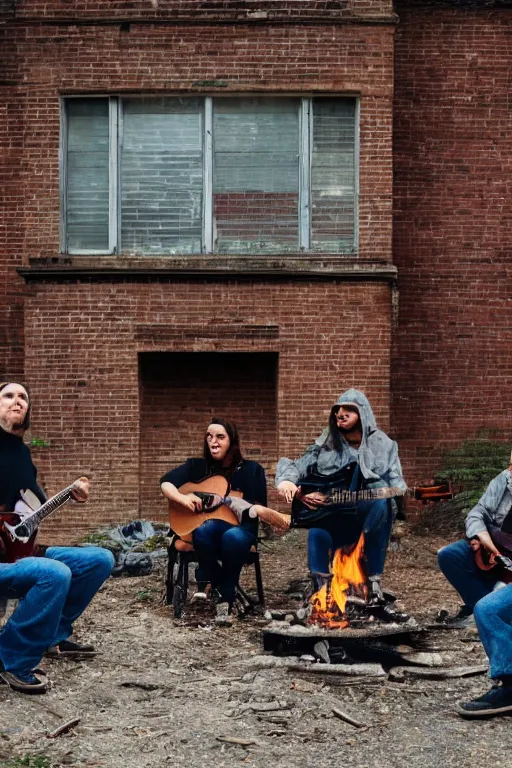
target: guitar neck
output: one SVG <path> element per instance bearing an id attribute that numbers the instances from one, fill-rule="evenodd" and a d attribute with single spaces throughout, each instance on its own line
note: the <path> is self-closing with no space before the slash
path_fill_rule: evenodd
<path id="1" fill-rule="evenodd" d="M 333 504 L 342 504 L 360 501 L 391 498 L 398 496 L 402 496 L 411 493 L 411 489 L 403 490 L 396 487 L 391 488 L 387 487 L 373 489 L 364 489 L 357 491 L 350 491 L 339 489 L 333 489 L 329 495 Z"/>
<path id="2" fill-rule="evenodd" d="M 32 514 L 16 526 L 17 529 L 23 529 L 23 536 L 31 535 L 36 529 L 41 521 L 68 501 L 72 496 L 74 484 L 72 484 L 54 496 L 46 501 L 43 505 Z"/>

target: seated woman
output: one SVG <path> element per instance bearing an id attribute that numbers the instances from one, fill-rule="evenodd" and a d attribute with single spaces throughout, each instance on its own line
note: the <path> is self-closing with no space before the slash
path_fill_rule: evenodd
<path id="1" fill-rule="evenodd" d="M 188 482 L 197 483 L 210 476 L 221 475 L 228 480 L 231 491 L 241 492 L 246 503 L 236 499 L 230 500 L 233 510 L 240 521 L 239 526 L 217 519 L 208 519 L 192 532 L 192 540 L 198 562 L 198 589 L 211 583 L 216 603 L 216 624 L 229 625 L 232 621 L 232 608 L 241 571 L 251 547 L 257 543 L 258 517 L 278 528 L 287 529 L 290 518 L 267 508 L 267 488 L 264 468 L 256 462 L 244 459 L 241 452 L 238 432 L 235 425 L 223 419 L 214 418 L 207 428 L 204 440 L 203 458 L 189 458 L 185 463 L 170 471 L 161 478 L 161 491 L 166 498 L 193 512 L 201 512 L 203 503 L 199 497 L 193 494 L 184 494 L 178 489 Z"/>

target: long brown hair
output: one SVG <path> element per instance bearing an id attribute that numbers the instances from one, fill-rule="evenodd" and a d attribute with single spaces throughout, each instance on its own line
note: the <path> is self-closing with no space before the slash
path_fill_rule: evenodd
<path id="1" fill-rule="evenodd" d="M 212 417 L 208 424 L 218 424 L 224 428 L 228 436 L 230 444 L 227 454 L 222 462 L 225 472 L 230 473 L 234 471 L 243 458 L 240 446 L 240 441 L 238 431 L 236 424 L 221 418 Z M 203 456 L 209 467 L 215 466 L 218 462 L 212 457 L 208 444 L 205 433 L 203 449 Z"/>
<path id="2" fill-rule="evenodd" d="M 30 414 L 31 410 L 30 395 L 29 391 L 26 385 L 18 382 L 7 381 L 3 382 L 0 382 L 0 394 L 4 388 L 12 384 L 16 384 L 23 387 L 27 393 L 28 397 L 28 407 L 26 415 L 23 423 L 20 428 L 24 430 L 28 429 L 30 425 Z"/>

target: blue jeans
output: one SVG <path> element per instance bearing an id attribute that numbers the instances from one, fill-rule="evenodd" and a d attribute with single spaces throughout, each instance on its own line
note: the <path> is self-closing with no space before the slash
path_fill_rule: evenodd
<path id="1" fill-rule="evenodd" d="M 458 592 L 467 608 L 474 611 L 474 616 L 481 640 L 490 662 L 490 678 L 498 678 L 504 675 L 512 675 L 512 584 L 494 591 L 496 579 L 477 568 L 472 549 L 464 539 L 441 548 L 438 554 L 438 562 L 441 570 L 447 579 Z"/>
<path id="2" fill-rule="evenodd" d="M 500 678 L 505 675 L 512 676 L 512 583 L 493 592 L 478 601 L 474 609 L 474 615 L 479 634 L 490 663 L 490 678 Z"/>
<path id="3" fill-rule="evenodd" d="M 240 526 L 234 526 L 222 520 L 211 519 L 206 521 L 193 532 L 193 544 L 197 556 L 201 580 L 211 583 L 213 588 L 219 592 L 222 600 L 232 604 L 236 595 L 236 590 L 242 568 L 246 561 L 251 547 L 256 544 L 256 536 L 249 531 Z"/>
<path id="4" fill-rule="evenodd" d="M 107 550 L 96 547 L 50 547 L 44 557 L 28 557 L 13 563 L 0 564 L 0 597 L 11 599 L 20 599 L 19 605 L 0 633 L 0 659 L 7 671 L 24 675 L 37 666 L 46 650 L 69 637 L 72 632 L 72 624 L 86 608 L 100 587 L 109 576 L 114 564 L 113 555 Z"/>
<path id="5" fill-rule="evenodd" d="M 311 572 L 328 573 L 330 564 L 335 551 L 339 548 L 355 544 L 364 530 L 365 536 L 365 553 L 368 565 L 368 573 L 369 577 L 382 575 L 393 522 L 393 515 L 390 502 L 384 499 L 372 501 L 360 502 L 357 506 L 357 514 L 349 514 L 327 517 L 322 523 L 322 527 L 309 529 L 308 538 L 308 565 Z"/>
<path id="6" fill-rule="evenodd" d="M 473 552 L 467 541 L 461 540 L 444 547 L 438 551 L 438 562 L 440 569 L 446 578 L 459 594 L 469 611 L 473 611 L 476 603 L 487 595 L 491 593 L 496 583 L 496 579 L 488 575 L 476 566 Z"/>

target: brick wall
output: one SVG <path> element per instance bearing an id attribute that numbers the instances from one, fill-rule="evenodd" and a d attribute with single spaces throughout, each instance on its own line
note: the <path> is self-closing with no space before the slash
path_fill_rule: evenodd
<path id="1" fill-rule="evenodd" d="M 512 419 L 509 404 L 512 367 L 509 361 L 512 321 L 512 194 L 512 142 L 510 100 L 512 89 L 511 47 L 512 13 L 484 8 L 482 3 L 440 3 L 396 2 L 401 24 L 396 36 L 394 165 L 395 173 L 394 234 L 394 258 L 399 270 L 399 321 L 394 340 L 392 387 L 393 426 L 411 481 L 427 479 L 439 463 L 442 452 L 485 429 L 510 442 Z"/>
<path id="2" fill-rule="evenodd" d="M 240 353 L 249 365 L 247 377 L 234 389 L 225 377 L 218 390 L 227 400 L 224 415 L 231 410 L 240 421 L 248 446 L 271 473 L 279 455 L 296 455 L 323 428 L 329 407 L 342 389 L 354 385 L 365 389 L 385 427 L 389 425 L 389 357 L 392 299 L 388 279 L 355 272 L 350 281 L 327 276 L 321 280 L 232 277 L 184 278 L 134 274 L 124 278 L 76 277 L 76 269 L 95 260 L 59 255 L 59 161 L 60 97 L 75 94 L 347 94 L 360 96 L 359 223 L 359 254 L 362 264 L 391 263 L 393 42 L 395 18 L 391 2 L 297 2 L 149 2 L 45 2 L 2 3 L 8 21 L 0 30 L 3 40 L 2 92 L 6 97 L 0 136 L 8 151 L 3 177 L 9 224 L 0 240 L 0 262 L 7 288 L 1 288 L 2 326 L 7 334 L 0 363 L 14 378 L 24 371 L 35 401 L 32 436 L 46 444 L 33 450 L 47 490 L 55 491 L 80 472 L 91 472 L 94 489 L 88 508 L 71 507 L 46 523 L 47 536 L 69 540 L 78 526 L 94 526 L 101 522 L 125 520 L 159 504 L 156 482 L 166 461 L 180 461 L 200 443 L 206 414 L 188 407 L 188 396 L 171 371 L 176 354 Z M 161 440 L 147 423 L 148 412 L 159 390 L 157 370 L 167 368 L 168 395 L 162 404 Z M 46 265 L 70 269 L 69 277 L 31 279 L 25 287 L 13 268 Z M 165 452 L 172 439 L 168 418 L 177 403 L 189 416 L 178 424 L 181 455 Z M 260 434 L 261 421 L 269 421 L 274 408 L 278 415 L 265 435 Z M 252 397 L 257 411 L 244 417 L 245 404 Z M 143 355 L 163 355 L 152 368 Z M 193 364 L 186 372 L 188 382 L 196 382 Z M 334 261 L 315 254 L 319 267 Z M 255 369 L 256 354 L 264 356 L 261 368 Z M 113 269 L 129 262 L 112 258 Z M 212 395 L 210 379 L 202 394 Z"/>
<path id="3" fill-rule="evenodd" d="M 389 426 L 390 289 L 385 283 L 349 283 L 342 281 L 162 281 L 156 282 L 31 282 L 26 312 L 26 369 L 33 402 L 32 438 L 47 444 L 32 451 L 46 489 L 53 492 L 83 472 L 92 476 L 92 494 L 84 524 L 82 507 L 69 507 L 46 521 L 46 538 L 73 539 L 76 525 L 93 527 L 102 522 L 126 520 L 159 508 L 163 520 L 166 514 L 156 491 L 162 471 L 199 451 L 207 420 L 216 409 L 238 421 L 249 456 L 261 462 L 272 477 L 278 456 L 297 456 L 326 424 L 330 407 L 344 388 L 357 385 L 365 390 L 384 429 Z M 207 354 L 209 368 L 200 376 L 201 361 L 190 359 L 190 353 Z M 317 331 L 320 306 L 325 319 L 320 335 Z M 216 393 L 212 383 L 219 376 L 220 388 Z M 227 360 L 226 353 L 244 353 L 240 356 Z"/>
<path id="4" fill-rule="evenodd" d="M 275 459 L 277 452 L 277 387 L 278 353 L 163 352 L 140 354 L 139 361 L 141 394 L 140 427 L 140 508 L 146 516 L 152 517 L 157 509 L 160 515 L 165 509 L 158 486 L 158 478 L 188 457 L 202 455 L 205 428 L 214 418 L 226 418 L 238 424 L 243 456 L 263 464 L 270 486 L 269 500 L 275 504 L 277 500 L 273 486 Z"/>

